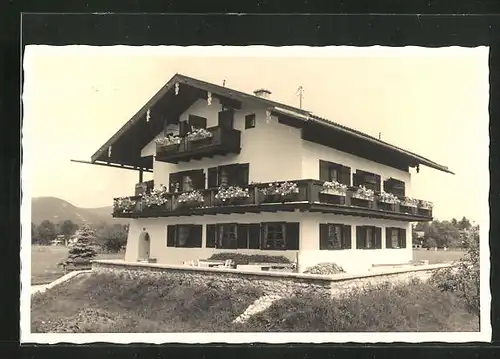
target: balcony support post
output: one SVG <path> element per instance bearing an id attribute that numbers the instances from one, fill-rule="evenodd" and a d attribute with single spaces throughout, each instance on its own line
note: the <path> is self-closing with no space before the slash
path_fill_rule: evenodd
<path id="1" fill-rule="evenodd" d="M 139 171 L 139 183 L 142 183 L 143 181 L 143 171 L 141 168 Z"/>

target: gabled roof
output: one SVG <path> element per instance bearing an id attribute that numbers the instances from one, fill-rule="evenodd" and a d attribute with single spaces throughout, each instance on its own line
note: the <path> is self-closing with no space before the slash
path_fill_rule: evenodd
<path id="1" fill-rule="evenodd" d="M 241 102 L 258 104 L 269 109 L 272 113 L 294 119 L 300 122 L 302 126 L 308 124 L 326 129 L 330 129 L 336 132 L 359 140 L 381 150 L 386 155 L 400 156 L 411 166 L 424 165 L 445 172 L 453 174 L 448 168 L 426 158 L 383 141 L 359 131 L 318 116 L 309 111 L 273 101 L 267 98 L 257 96 L 207 82 L 180 74 L 175 74 L 146 104 L 91 157 L 91 163 L 104 162 L 111 162 L 143 168 L 152 168 L 153 157 L 145 158 L 140 158 L 140 150 L 155 136 L 162 130 L 164 123 L 164 118 L 170 116 L 178 116 L 188 108 L 195 101 L 204 96 L 209 92 L 214 96 L 227 102 L 241 103 Z M 156 106 L 160 106 L 165 114 L 161 122 L 156 115 L 155 121 L 146 121 L 146 112 Z M 113 159 L 113 156 L 107 156 L 110 146 L 118 146 L 122 152 L 129 151 L 129 155 Z M 184 96 L 175 97 L 176 83 L 183 87 L 179 92 Z M 164 112 L 167 108 L 171 112 Z"/>

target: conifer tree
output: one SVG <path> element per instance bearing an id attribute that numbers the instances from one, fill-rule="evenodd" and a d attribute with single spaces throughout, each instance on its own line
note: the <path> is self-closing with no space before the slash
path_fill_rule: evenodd
<path id="1" fill-rule="evenodd" d="M 74 264 L 78 265 L 87 264 L 97 255 L 97 253 L 93 245 L 95 244 L 96 234 L 95 230 L 90 226 L 86 224 L 75 233 L 77 240 L 70 248 L 68 258 L 65 264 Z"/>

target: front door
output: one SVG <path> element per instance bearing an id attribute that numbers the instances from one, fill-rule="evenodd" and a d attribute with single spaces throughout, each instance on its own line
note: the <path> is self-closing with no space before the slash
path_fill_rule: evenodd
<path id="1" fill-rule="evenodd" d="M 150 257 L 150 237 L 148 233 L 149 232 L 142 232 L 139 238 L 139 246 L 138 257 L 138 261 L 148 261 Z"/>

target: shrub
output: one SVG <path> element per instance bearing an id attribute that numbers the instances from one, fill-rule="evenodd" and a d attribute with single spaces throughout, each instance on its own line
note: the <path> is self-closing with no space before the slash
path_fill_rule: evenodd
<path id="1" fill-rule="evenodd" d="M 95 242 L 96 237 L 94 229 L 88 225 L 84 225 L 76 234 L 77 240 L 69 249 L 68 259 L 65 261 L 58 264 L 62 265 L 66 265 L 70 264 L 77 265 L 86 265 L 90 264 L 90 260 L 96 257 L 97 253 L 96 249 L 94 248 Z"/>
<path id="2" fill-rule="evenodd" d="M 231 260 L 237 265 L 245 265 L 251 263 L 276 263 L 291 264 L 292 262 L 291 260 L 284 256 L 257 255 L 248 255 L 237 253 L 233 253 L 227 252 L 225 253 L 216 253 L 211 256 L 208 260 Z"/>
<path id="3" fill-rule="evenodd" d="M 314 266 L 306 268 L 307 269 L 303 272 L 306 273 L 310 274 L 329 275 L 343 273 L 345 272 L 342 267 L 341 267 L 334 263 L 321 263 Z"/>
<path id="4" fill-rule="evenodd" d="M 480 274 L 479 251 L 479 229 L 472 229 L 464 236 L 463 245 L 466 250 L 466 254 L 458 262 L 456 266 L 442 269 L 435 272 L 430 280 L 439 287 L 443 291 L 455 293 L 457 296 L 465 301 L 467 309 L 472 313 L 479 316 L 480 310 Z"/>

